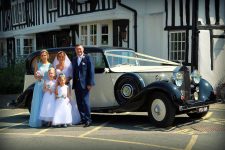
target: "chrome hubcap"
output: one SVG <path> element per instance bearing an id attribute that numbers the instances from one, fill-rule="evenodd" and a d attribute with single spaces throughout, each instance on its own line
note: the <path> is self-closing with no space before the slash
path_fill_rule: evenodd
<path id="1" fill-rule="evenodd" d="M 124 84 L 122 87 L 121 92 L 122 96 L 126 98 L 131 98 L 133 95 L 133 87 L 129 84 Z"/>
<path id="2" fill-rule="evenodd" d="M 155 120 L 160 121 L 161 121 L 165 118 L 166 114 L 166 108 L 164 102 L 160 99 L 155 99 L 152 103 L 151 108 L 152 116 L 153 116 Z"/>

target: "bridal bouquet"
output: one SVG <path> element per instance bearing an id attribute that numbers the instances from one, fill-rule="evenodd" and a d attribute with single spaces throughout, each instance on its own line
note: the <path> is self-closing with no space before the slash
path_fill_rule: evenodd
<path id="1" fill-rule="evenodd" d="M 39 81 L 41 81 L 41 79 L 44 75 L 45 74 L 41 71 L 39 69 L 36 73 L 36 75 Z"/>
<path id="2" fill-rule="evenodd" d="M 42 73 L 39 69 L 36 73 L 36 76 L 39 77 L 43 77 L 44 76 L 43 71 Z"/>

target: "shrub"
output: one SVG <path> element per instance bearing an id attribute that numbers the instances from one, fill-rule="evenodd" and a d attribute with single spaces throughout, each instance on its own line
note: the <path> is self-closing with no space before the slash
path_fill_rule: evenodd
<path id="1" fill-rule="evenodd" d="M 25 68 L 25 64 L 23 63 L 18 63 L 13 66 L 2 69 L 0 69 L 0 94 L 15 94 L 19 93 L 23 91 L 24 81 Z"/>

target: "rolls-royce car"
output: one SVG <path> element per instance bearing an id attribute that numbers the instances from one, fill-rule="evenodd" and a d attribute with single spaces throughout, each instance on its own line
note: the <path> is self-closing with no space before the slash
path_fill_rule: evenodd
<path id="1" fill-rule="evenodd" d="M 110 47 L 85 47 L 85 53 L 91 56 L 95 67 L 95 80 L 96 84 L 91 91 L 90 98 L 91 108 L 92 112 L 102 112 L 107 113 L 118 112 L 147 112 L 150 123 L 157 127 L 167 127 L 172 125 L 177 114 L 186 114 L 192 118 L 200 118 L 206 115 L 209 110 L 209 105 L 217 102 L 213 89 L 209 82 L 202 78 L 197 70 L 190 71 L 189 67 L 184 66 L 180 63 L 170 61 L 139 53 L 138 53 L 131 49 Z M 12 104 L 18 107 L 25 107 L 30 110 L 35 80 L 33 75 L 34 68 L 34 64 L 41 60 L 39 59 L 40 51 L 35 51 L 28 56 L 26 60 L 26 70 L 24 86 L 24 90 Z M 66 47 L 62 48 L 54 48 L 48 49 L 50 57 L 50 63 L 59 51 L 65 51 L 70 58 L 74 57 L 75 52 L 73 47 Z"/>

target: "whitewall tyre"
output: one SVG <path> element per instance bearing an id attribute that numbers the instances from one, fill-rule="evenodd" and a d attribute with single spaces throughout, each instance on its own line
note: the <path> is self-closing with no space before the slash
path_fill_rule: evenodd
<path id="1" fill-rule="evenodd" d="M 149 96 L 150 100 L 148 110 L 148 115 L 151 122 L 154 126 L 159 127 L 167 127 L 172 125 L 174 121 L 175 117 L 175 109 L 171 101 L 165 94 L 160 92 L 157 92 L 152 95 Z"/>

